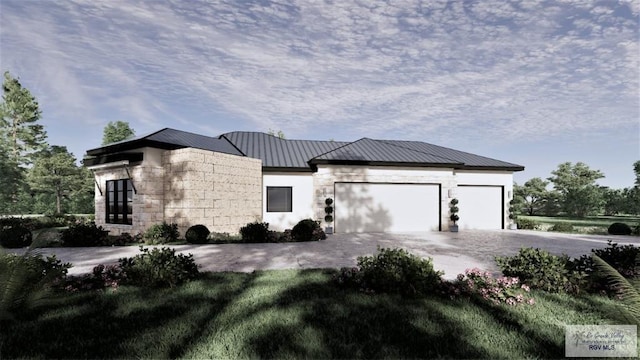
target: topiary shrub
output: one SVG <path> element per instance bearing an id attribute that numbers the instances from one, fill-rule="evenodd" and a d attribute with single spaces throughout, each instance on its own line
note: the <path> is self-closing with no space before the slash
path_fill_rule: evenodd
<path id="1" fill-rule="evenodd" d="M 311 219 L 303 219 L 295 225 L 291 231 L 291 235 L 294 241 L 300 242 L 309 241 L 315 241 L 322 240 L 326 239 L 326 235 L 322 229 L 319 222 Z"/>
<path id="2" fill-rule="evenodd" d="M 577 293 L 585 285 L 587 273 L 576 269 L 573 263 L 567 255 L 555 256 L 544 250 L 531 248 L 522 248 L 516 256 L 495 257 L 495 261 L 502 272 L 505 276 L 517 277 L 523 283 L 535 288 L 551 292 L 556 292 Z"/>
<path id="3" fill-rule="evenodd" d="M 80 223 L 71 225 L 61 233 L 61 239 L 64 246 L 71 247 L 85 247 L 100 246 L 107 241 L 108 232 L 100 226 L 97 226 L 93 221 L 88 223 Z"/>
<path id="4" fill-rule="evenodd" d="M 564 222 L 560 222 L 553 225 L 549 230 L 549 231 L 558 232 L 574 232 L 574 228 L 572 224 Z"/>
<path id="5" fill-rule="evenodd" d="M 192 244 L 206 244 L 208 241 L 208 237 L 210 232 L 206 226 L 198 224 L 193 226 L 189 227 L 185 234 L 186 241 Z"/>
<path id="6" fill-rule="evenodd" d="M 17 225 L 9 227 L 0 229 L 0 246 L 7 248 L 21 248 L 31 246 L 33 237 L 32 232 L 28 229 L 20 225 Z"/>
<path id="7" fill-rule="evenodd" d="M 160 224 L 154 224 L 145 232 L 143 237 L 145 242 L 146 243 L 151 245 L 164 244 L 177 241 L 179 237 L 178 227 L 177 224 L 173 223 L 170 224 L 164 221 Z"/>
<path id="8" fill-rule="evenodd" d="M 631 235 L 632 231 L 631 227 L 624 223 L 622 223 L 617 222 L 612 224 L 608 227 L 608 234 L 615 235 Z"/>
<path id="9" fill-rule="evenodd" d="M 240 233 L 242 238 L 242 241 L 246 243 L 254 243 L 267 242 L 269 235 L 269 224 L 262 222 L 252 222 L 244 226 L 240 229 Z"/>
<path id="10" fill-rule="evenodd" d="M 362 290 L 385 293 L 396 293 L 406 295 L 426 294 L 437 290 L 441 283 L 442 272 L 434 270 L 431 258 L 424 259 L 410 253 L 403 249 L 395 248 L 396 249 L 378 248 L 378 253 L 372 256 L 358 257 L 358 274 L 354 274 L 353 269 L 342 270 L 342 274 L 350 276 L 349 282 L 358 281 Z"/>
<path id="11" fill-rule="evenodd" d="M 145 287 L 174 287 L 198 277 L 199 273 L 198 269 L 192 254 L 186 255 L 180 254 L 176 255 L 175 250 L 167 247 L 160 248 L 146 249 L 141 246 L 139 250 L 143 253 L 134 257 L 118 259 L 122 278 L 121 283 L 126 284 Z"/>

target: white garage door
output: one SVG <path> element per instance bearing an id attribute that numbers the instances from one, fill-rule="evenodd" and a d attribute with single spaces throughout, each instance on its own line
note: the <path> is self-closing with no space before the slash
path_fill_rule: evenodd
<path id="1" fill-rule="evenodd" d="M 460 219 L 458 222 L 460 229 L 503 229 L 502 220 L 503 209 L 502 205 L 503 197 L 503 188 L 498 186 L 465 186 L 459 185 L 457 189 L 457 197 L 459 201 L 459 215 Z"/>
<path id="2" fill-rule="evenodd" d="M 393 232 L 438 231 L 440 219 L 439 213 L 440 189 L 438 185 L 415 184 L 343 183 L 335 183 L 335 231 L 341 233 L 364 232 Z"/>

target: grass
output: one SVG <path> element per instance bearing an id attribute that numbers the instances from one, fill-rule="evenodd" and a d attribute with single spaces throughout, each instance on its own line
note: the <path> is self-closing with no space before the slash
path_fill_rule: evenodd
<path id="1" fill-rule="evenodd" d="M 595 296 L 574 297 L 533 291 L 537 304 L 514 307 L 494 306 L 467 299 L 453 300 L 435 297 L 409 299 L 390 295 L 371 295 L 336 287 L 331 280 L 332 270 L 282 270 L 250 273 L 208 273 L 201 279 L 174 289 L 157 290 L 123 287 L 116 291 L 62 295 L 55 304 L 40 309 L 20 320 L 0 327 L 0 358 L 170 358 L 427 358 L 436 357 L 459 358 L 547 358 L 564 356 L 564 325 L 569 324 L 615 324 L 616 302 L 603 297 Z"/>
<path id="2" fill-rule="evenodd" d="M 545 216 L 535 216 L 519 215 L 518 218 L 533 220 L 543 225 L 545 229 L 559 223 L 569 223 L 573 225 L 576 233 L 607 234 L 607 230 L 610 225 L 615 222 L 627 223 L 632 229 L 640 223 L 640 216 L 625 215 L 611 216 L 591 216 L 583 218 L 568 217 L 562 216 L 551 217 Z"/>

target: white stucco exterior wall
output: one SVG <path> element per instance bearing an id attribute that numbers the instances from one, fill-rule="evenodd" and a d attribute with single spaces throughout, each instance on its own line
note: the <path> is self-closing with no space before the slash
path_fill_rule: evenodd
<path id="1" fill-rule="evenodd" d="M 502 221 L 505 228 L 506 228 L 510 221 L 508 217 L 509 202 L 513 197 L 513 173 L 505 171 L 483 171 L 479 170 L 473 171 L 466 170 L 464 171 L 456 171 L 457 186 L 491 186 L 502 187 L 504 192 L 502 207 Z M 459 222 L 461 229 L 465 229 L 465 220 L 463 217 L 465 204 L 459 203 L 461 220 Z M 453 192 L 452 197 L 458 197 L 457 188 Z M 483 202 L 484 200 L 478 199 L 478 202 Z M 474 206 L 480 206 L 477 202 Z"/>
<path id="2" fill-rule="evenodd" d="M 286 229 L 290 229 L 301 220 L 307 218 L 314 218 L 313 205 L 313 177 L 311 173 L 265 173 L 263 176 L 263 192 L 262 196 L 263 216 L 263 221 L 269 223 L 269 228 L 273 230 L 282 231 Z M 283 187 L 292 187 L 292 212 L 267 212 L 267 188 L 272 186 Z"/>

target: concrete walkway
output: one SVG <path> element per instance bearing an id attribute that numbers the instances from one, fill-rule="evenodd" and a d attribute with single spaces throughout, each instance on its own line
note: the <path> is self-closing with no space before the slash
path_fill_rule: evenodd
<path id="1" fill-rule="evenodd" d="M 464 231 L 459 233 L 435 232 L 396 234 L 345 234 L 331 235 L 324 241 L 301 243 L 261 244 L 180 245 L 172 246 L 179 253 L 192 253 L 201 271 L 229 271 L 250 272 L 254 270 L 275 269 L 335 268 L 356 265 L 358 256 L 375 254 L 377 247 L 400 247 L 420 256 L 433 258 L 435 268 L 445 272 L 445 278 L 451 279 L 468 268 L 477 267 L 484 270 L 497 271 L 493 258 L 498 255 L 514 255 L 521 247 L 533 247 L 545 249 L 555 254 L 567 254 L 574 257 L 590 253 L 590 249 L 606 247 L 608 238 L 621 245 L 629 244 L 640 245 L 640 238 L 628 236 L 604 236 L 565 234 L 520 230 L 516 231 L 504 230 L 502 231 Z M 63 261 L 72 263 L 74 267 L 68 272 L 72 274 L 88 273 L 95 265 L 117 263 L 119 258 L 133 256 L 139 253 L 138 247 L 134 246 L 120 247 L 74 248 L 56 248 L 38 249 L 43 255 L 54 254 Z"/>

